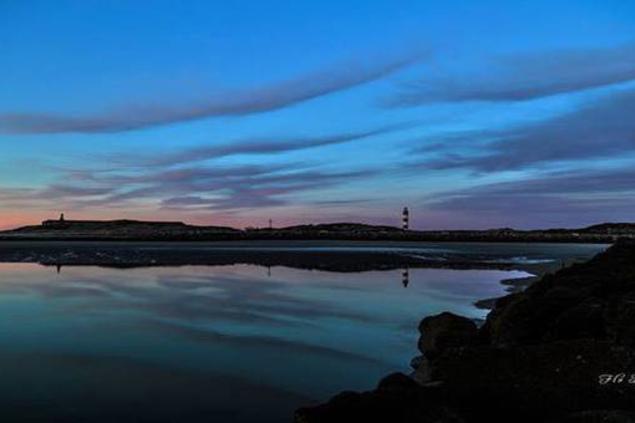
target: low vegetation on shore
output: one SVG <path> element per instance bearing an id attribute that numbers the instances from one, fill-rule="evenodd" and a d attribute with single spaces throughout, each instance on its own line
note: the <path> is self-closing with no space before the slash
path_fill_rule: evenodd
<path id="1" fill-rule="evenodd" d="M 635 238 L 635 223 L 608 223 L 577 229 L 518 230 L 507 228 L 484 230 L 436 230 L 432 231 L 404 230 L 396 227 L 371 225 L 355 223 L 341 223 L 293 226 L 278 228 L 254 228 L 240 229 L 218 226 L 196 226 L 178 222 L 149 222 L 129 220 L 99 221 L 67 221 L 49 220 L 40 225 L 28 226 L 8 231 L 0 232 L 0 240 L 103 240 L 178 241 L 258 240 L 374 240 L 415 241 L 446 241 L 467 242 L 471 241 L 494 242 L 568 242 L 611 243 L 620 238 Z"/>

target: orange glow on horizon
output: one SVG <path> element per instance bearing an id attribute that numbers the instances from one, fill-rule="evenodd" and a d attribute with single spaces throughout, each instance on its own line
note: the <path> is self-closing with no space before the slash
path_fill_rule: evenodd
<path id="1" fill-rule="evenodd" d="M 194 225 L 230 226 L 237 228 L 243 228 L 251 226 L 258 227 L 268 226 L 268 218 L 255 217 L 230 213 L 211 213 L 207 215 L 186 213 L 182 214 L 174 214 L 173 212 L 159 211 L 153 213 L 145 212 L 132 212 L 128 211 L 119 213 L 71 213 L 65 212 L 65 218 L 69 220 L 108 220 L 125 219 L 155 221 L 180 221 Z M 32 225 L 39 225 L 43 220 L 59 218 L 59 212 L 49 212 L 31 211 L 23 213 L 5 212 L 0 211 L 0 230 L 7 230 Z M 272 216 L 274 226 L 285 226 L 304 223 L 302 219 L 277 216 Z"/>
<path id="2" fill-rule="evenodd" d="M 316 215 L 315 210 L 296 207 L 291 214 L 284 215 L 277 211 L 271 210 L 247 211 L 243 213 L 224 211 L 205 213 L 198 212 L 186 213 L 177 213 L 167 210 L 147 211 L 113 210 L 107 213 L 91 212 L 72 212 L 64 211 L 66 220 L 109 220 L 126 219 L 152 221 L 179 221 L 193 225 L 228 226 L 236 228 L 257 227 L 268 227 L 270 217 L 274 227 L 281 227 L 304 224 L 313 224 L 343 222 L 351 222 L 377 224 L 399 224 L 396 214 L 394 221 L 377 216 L 364 218 L 356 214 L 348 213 L 338 213 L 322 215 Z M 51 212 L 29 211 L 19 214 L 14 212 L 0 211 L 0 230 L 6 230 L 31 225 L 39 225 L 43 220 L 59 218 L 60 211 Z"/>

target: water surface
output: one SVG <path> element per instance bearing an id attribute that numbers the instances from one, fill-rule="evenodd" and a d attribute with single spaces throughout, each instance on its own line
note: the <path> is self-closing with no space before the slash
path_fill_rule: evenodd
<path id="1" fill-rule="evenodd" d="M 423 316 L 450 311 L 480 320 L 487 313 L 472 306 L 476 300 L 505 294 L 499 280 L 528 275 L 521 270 L 419 269 L 343 273 L 248 265 L 159 267 L 122 269 L 82 266 L 51 267 L 28 263 L 0 263 L 0 416 L 6 421 L 32 421 L 275 422 L 290 421 L 294 408 L 324 400 L 343 389 L 371 389 L 383 375 L 395 371 L 408 371 L 408 361 L 416 354 L 417 324 Z M 490 253 L 489 260 L 514 257 L 521 263 L 590 255 L 590 250 L 564 246 L 559 249 L 514 246 L 503 254 Z M 434 254 L 433 248 L 425 250 L 426 255 Z"/>

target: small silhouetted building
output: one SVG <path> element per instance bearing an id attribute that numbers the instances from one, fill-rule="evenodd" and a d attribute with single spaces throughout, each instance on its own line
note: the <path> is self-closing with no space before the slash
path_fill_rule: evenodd
<path id="1" fill-rule="evenodd" d="M 65 227 L 66 223 L 64 213 L 61 213 L 59 219 L 57 220 L 52 219 L 46 220 L 42 222 L 42 226 L 49 227 Z"/>

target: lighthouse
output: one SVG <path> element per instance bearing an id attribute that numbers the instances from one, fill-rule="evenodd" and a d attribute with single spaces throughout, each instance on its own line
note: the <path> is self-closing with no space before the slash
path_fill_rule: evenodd
<path id="1" fill-rule="evenodd" d="M 404 207 L 402 213 L 402 229 L 404 230 L 408 230 L 409 228 L 409 212 L 408 207 Z"/>

